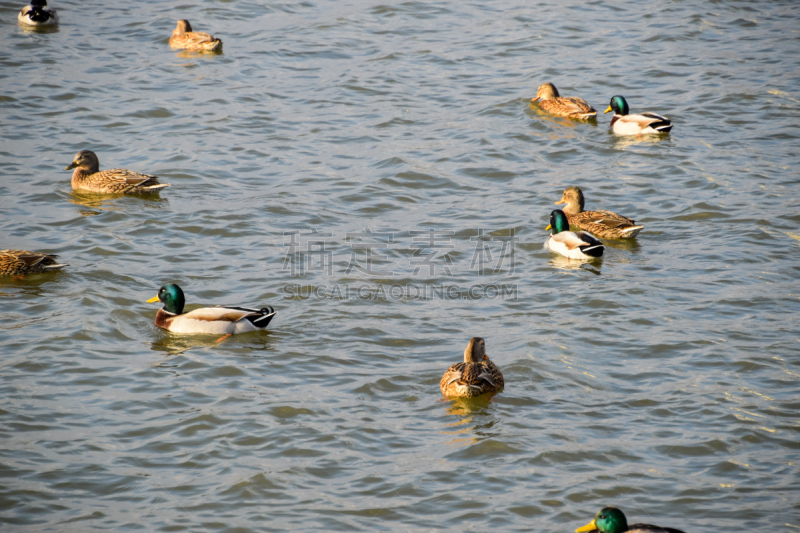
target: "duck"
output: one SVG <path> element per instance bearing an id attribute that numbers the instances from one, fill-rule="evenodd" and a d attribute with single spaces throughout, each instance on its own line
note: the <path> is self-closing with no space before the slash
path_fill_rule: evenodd
<path id="1" fill-rule="evenodd" d="M 569 230 L 569 220 L 562 210 L 553 210 L 550 216 L 550 223 L 545 229 L 549 231 L 552 227 L 553 232 L 543 246 L 550 251 L 572 259 L 593 259 L 602 257 L 604 250 L 604 246 L 599 240 L 589 233 L 584 231 L 573 232 Z"/>
<path id="2" fill-rule="evenodd" d="M 147 175 L 124 169 L 111 169 L 103 171 L 99 171 L 99 160 L 96 154 L 89 150 L 83 150 L 77 153 L 72 163 L 63 170 L 75 169 L 71 182 L 73 189 L 77 189 L 100 193 L 148 193 L 157 192 L 171 184 L 160 184 L 157 176 Z"/>
<path id="3" fill-rule="evenodd" d="M 18 15 L 18 22 L 25 25 L 34 26 L 50 26 L 58 24 L 57 12 L 53 9 L 47 8 L 47 4 L 46 0 L 31 0 L 31 4 L 22 8 Z"/>
<path id="4" fill-rule="evenodd" d="M 182 19 L 177 21 L 177 25 L 169 40 L 169 44 L 171 48 L 176 49 L 203 51 L 221 51 L 223 42 L 219 39 L 207 33 L 201 32 L 193 32 L 191 25 L 188 20 Z"/>
<path id="5" fill-rule="evenodd" d="M 553 115 L 566 117 L 576 119 L 590 119 L 596 117 L 597 111 L 584 100 L 578 97 L 561 97 L 556 87 L 551 83 L 545 83 L 540 85 L 535 96 L 531 101 L 532 102 L 539 100 L 539 107 L 544 111 Z"/>
<path id="6" fill-rule="evenodd" d="M 160 328 L 174 333 L 193 334 L 222 334 L 226 336 L 234 334 L 254 331 L 266 328 L 276 313 L 272 306 L 259 309 L 220 305 L 196 309 L 184 314 L 185 297 L 183 291 L 177 284 L 168 283 L 160 288 L 156 296 L 146 301 L 148 303 L 159 301 L 165 305 L 156 313 L 155 325 Z"/>
<path id="7" fill-rule="evenodd" d="M 440 381 L 440 388 L 443 395 L 450 397 L 474 397 L 489 393 L 496 393 L 502 391 L 504 387 L 504 380 L 501 371 L 488 357 L 485 350 L 485 339 L 478 337 L 472 337 L 469 342 L 464 352 L 464 362 L 457 363 L 450 366 L 444 374 Z"/>
<path id="8" fill-rule="evenodd" d="M 585 200 L 582 190 L 578 187 L 572 186 L 565 189 L 561 199 L 554 204 L 567 204 L 563 210 L 571 226 L 576 226 L 600 238 L 619 239 L 633 238 L 645 227 L 637 224 L 634 220 L 612 212 L 603 210 L 595 211 L 584 211 Z"/>
<path id="9" fill-rule="evenodd" d="M 576 533 L 590 532 L 611 533 L 685 533 L 677 529 L 647 524 L 636 524 L 628 526 L 626 518 L 623 512 L 619 509 L 615 507 L 605 507 L 596 514 L 594 519 L 588 524 L 580 528 L 576 529 Z"/>
<path id="10" fill-rule="evenodd" d="M 672 128 L 672 124 L 670 120 L 660 115 L 654 113 L 648 112 L 637 114 L 629 114 L 629 107 L 624 97 L 619 95 L 611 97 L 610 105 L 603 113 L 614 112 L 611 122 L 612 131 L 618 135 L 657 134 L 668 133 Z"/>
<path id="11" fill-rule="evenodd" d="M 56 262 L 56 255 L 25 250 L 8 249 L 4 250 L 0 250 L 0 275 L 19 275 L 48 272 L 60 269 L 69 265 Z"/>

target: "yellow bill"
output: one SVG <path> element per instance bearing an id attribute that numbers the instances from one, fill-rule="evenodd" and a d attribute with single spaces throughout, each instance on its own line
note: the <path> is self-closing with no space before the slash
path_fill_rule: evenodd
<path id="1" fill-rule="evenodd" d="M 597 529 L 596 526 L 595 520 L 593 520 L 588 524 L 575 530 L 576 532 L 577 533 L 588 532 L 593 531 Z"/>
<path id="2" fill-rule="evenodd" d="M 147 300 L 146 303 L 152 303 L 158 301 L 159 301 L 159 299 L 158 295 L 157 295 L 152 298 Z"/>
<path id="3" fill-rule="evenodd" d="M 604 112 L 604 114 L 610 112 L 614 110 L 612 108 L 609 104 L 609 106 Z"/>
<path id="4" fill-rule="evenodd" d="M 561 203 L 566 203 L 566 199 L 565 201 L 562 197 L 562 199 L 554 203 L 554 205 L 563 204 Z"/>
<path id="5" fill-rule="evenodd" d="M 549 223 L 548 226 L 544 229 L 546 230 L 550 230 L 552 227 Z"/>

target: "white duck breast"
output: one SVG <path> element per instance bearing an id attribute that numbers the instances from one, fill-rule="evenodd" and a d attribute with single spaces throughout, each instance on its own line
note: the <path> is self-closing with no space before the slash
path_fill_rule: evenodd
<path id="1" fill-rule="evenodd" d="M 603 256 L 604 247 L 601 242 L 587 232 L 579 232 L 563 231 L 550 236 L 544 245 L 546 249 L 569 258 L 578 259 L 591 259 Z"/>

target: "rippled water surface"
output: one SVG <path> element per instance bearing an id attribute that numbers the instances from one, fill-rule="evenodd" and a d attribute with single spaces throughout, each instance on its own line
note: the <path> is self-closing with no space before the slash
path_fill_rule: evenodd
<path id="1" fill-rule="evenodd" d="M 693 531 L 800 531 L 800 320 L 800 199 L 800 9 L 796 2 L 372 2 L 53 2 L 62 20 L 57 31 L 27 32 L 15 23 L 20 3 L 0 2 L 0 247 L 56 252 L 69 266 L 61 272 L 1 280 L 0 520 L 8 531 L 574 531 L 606 503 L 623 507 L 630 519 Z M 574 263 L 543 250 L 548 214 L 569 185 L 583 187 L 589 208 L 614 209 L 646 226 L 633 243 L 609 242 L 602 262 Z M 279 311 L 269 330 L 224 339 L 171 335 L 152 325 L 158 305 L 144 303 L 168 280 L 183 286 L 190 307 L 205 304 L 272 305 Z M 612 94 L 625 94 L 633 111 L 654 111 L 672 118 L 675 130 L 665 138 L 619 138 L 608 133 L 609 114 L 585 124 L 549 117 L 528 105 L 539 84 L 547 81 L 604 111 Z M 474 335 L 485 337 L 489 354 L 505 373 L 506 390 L 489 401 L 449 402 L 439 394 L 437 381 Z M 172 186 L 157 196 L 111 197 L 72 192 L 65 167 L 81 148 L 96 151 L 102 166 L 156 174 Z M 222 55 L 196 55 L 172 51 L 166 42 L 179 17 L 224 40 Z"/>

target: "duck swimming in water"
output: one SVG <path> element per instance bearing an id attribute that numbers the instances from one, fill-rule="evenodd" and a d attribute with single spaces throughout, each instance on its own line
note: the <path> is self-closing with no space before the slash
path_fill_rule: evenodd
<path id="1" fill-rule="evenodd" d="M 561 97 L 556 87 L 551 83 L 546 83 L 539 86 L 536 95 L 530 102 L 539 101 L 539 107 L 544 111 L 553 115 L 583 120 L 587 119 L 596 118 L 597 111 L 584 100 L 578 97 Z"/>
<path id="2" fill-rule="evenodd" d="M 464 352 L 464 362 L 457 363 L 449 367 L 440 380 L 440 388 L 443 395 L 451 397 L 475 397 L 483 394 L 500 392 L 504 387 L 504 380 L 499 368 L 487 357 L 485 349 L 485 342 L 483 338 L 473 337 Z"/>
<path id="3" fill-rule="evenodd" d="M 553 210 L 550 216 L 550 223 L 545 229 L 549 231 L 552 227 L 553 232 L 543 246 L 550 251 L 572 259 L 593 259 L 601 257 L 604 251 L 604 245 L 592 235 L 584 231 L 573 232 L 569 230 L 569 222 L 562 210 Z"/>
<path id="4" fill-rule="evenodd" d="M 567 188 L 559 201 L 555 202 L 556 205 L 564 203 L 568 204 L 563 210 L 571 226 L 577 226 L 597 237 L 609 239 L 616 239 L 633 238 L 643 229 L 643 225 L 637 225 L 634 220 L 612 212 L 603 210 L 595 211 L 584 211 L 585 200 L 582 190 L 578 187 L 573 186 Z"/>
<path id="5" fill-rule="evenodd" d="M 174 49 L 179 49 L 199 51 L 221 51 L 223 42 L 219 39 L 207 33 L 201 32 L 193 32 L 189 21 L 183 19 L 177 21 L 177 25 L 169 40 L 170 46 Z"/>
<path id="6" fill-rule="evenodd" d="M 0 275 L 19 275 L 48 272 L 59 269 L 69 265 L 65 264 L 61 264 L 56 261 L 56 255 L 23 250 L 6 249 L 8 250 L 0 250 Z"/>
<path id="7" fill-rule="evenodd" d="M 47 8 L 47 4 L 46 0 L 32 0 L 30 5 L 22 8 L 18 15 L 18 22 L 25 25 L 32 26 L 51 26 L 58 24 L 58 18 L 55 10 Z"/>
<path id="8" fill-rule="evenodd" d="M 628 105 L 624 97 L 618 95 L 612 97 L 609 106 L 603 114 L 614 111 L 611 122 L 612 131 L 618 135 L 657 134 L 668 133 L 672 128 L 672 124 L 670 120 L 660 115 L 654 113 L 648 112 L 637 114 L 630 114 Z"/>
<path id="9" fill-rule="evenodd" d="M 274 309 L 270 307 L 259 309 L 219 305 L 197 309 L 184 313 L 185 297 L 181 288 L 177 284 L 169 283 L 161 287 L 157 295 L 146 302 L 149 303 L 160 301 L 165 305 L 157 313 L 155 320 L 155 326 L 171 332 L 189 334 L 219 334 L 228 335 L 253 331 L 266 328 L 276 313 Z"/>
<path id="10" fill-rule="evenodd" d="M 156 192 L 163 188 L 170 186 L 170 184 L 161 184 L 156 176 L 140 174 L 126 169 L 111 169 L 103 171 L 99 171 L 99 160 L 96 154 L 89 150 L 83 150 L 77 153 L 73 161 L 65 170 L 75 169 L 71 182 L 73 189 L 77 189 L 100 193 L 147 193 Z"/>

